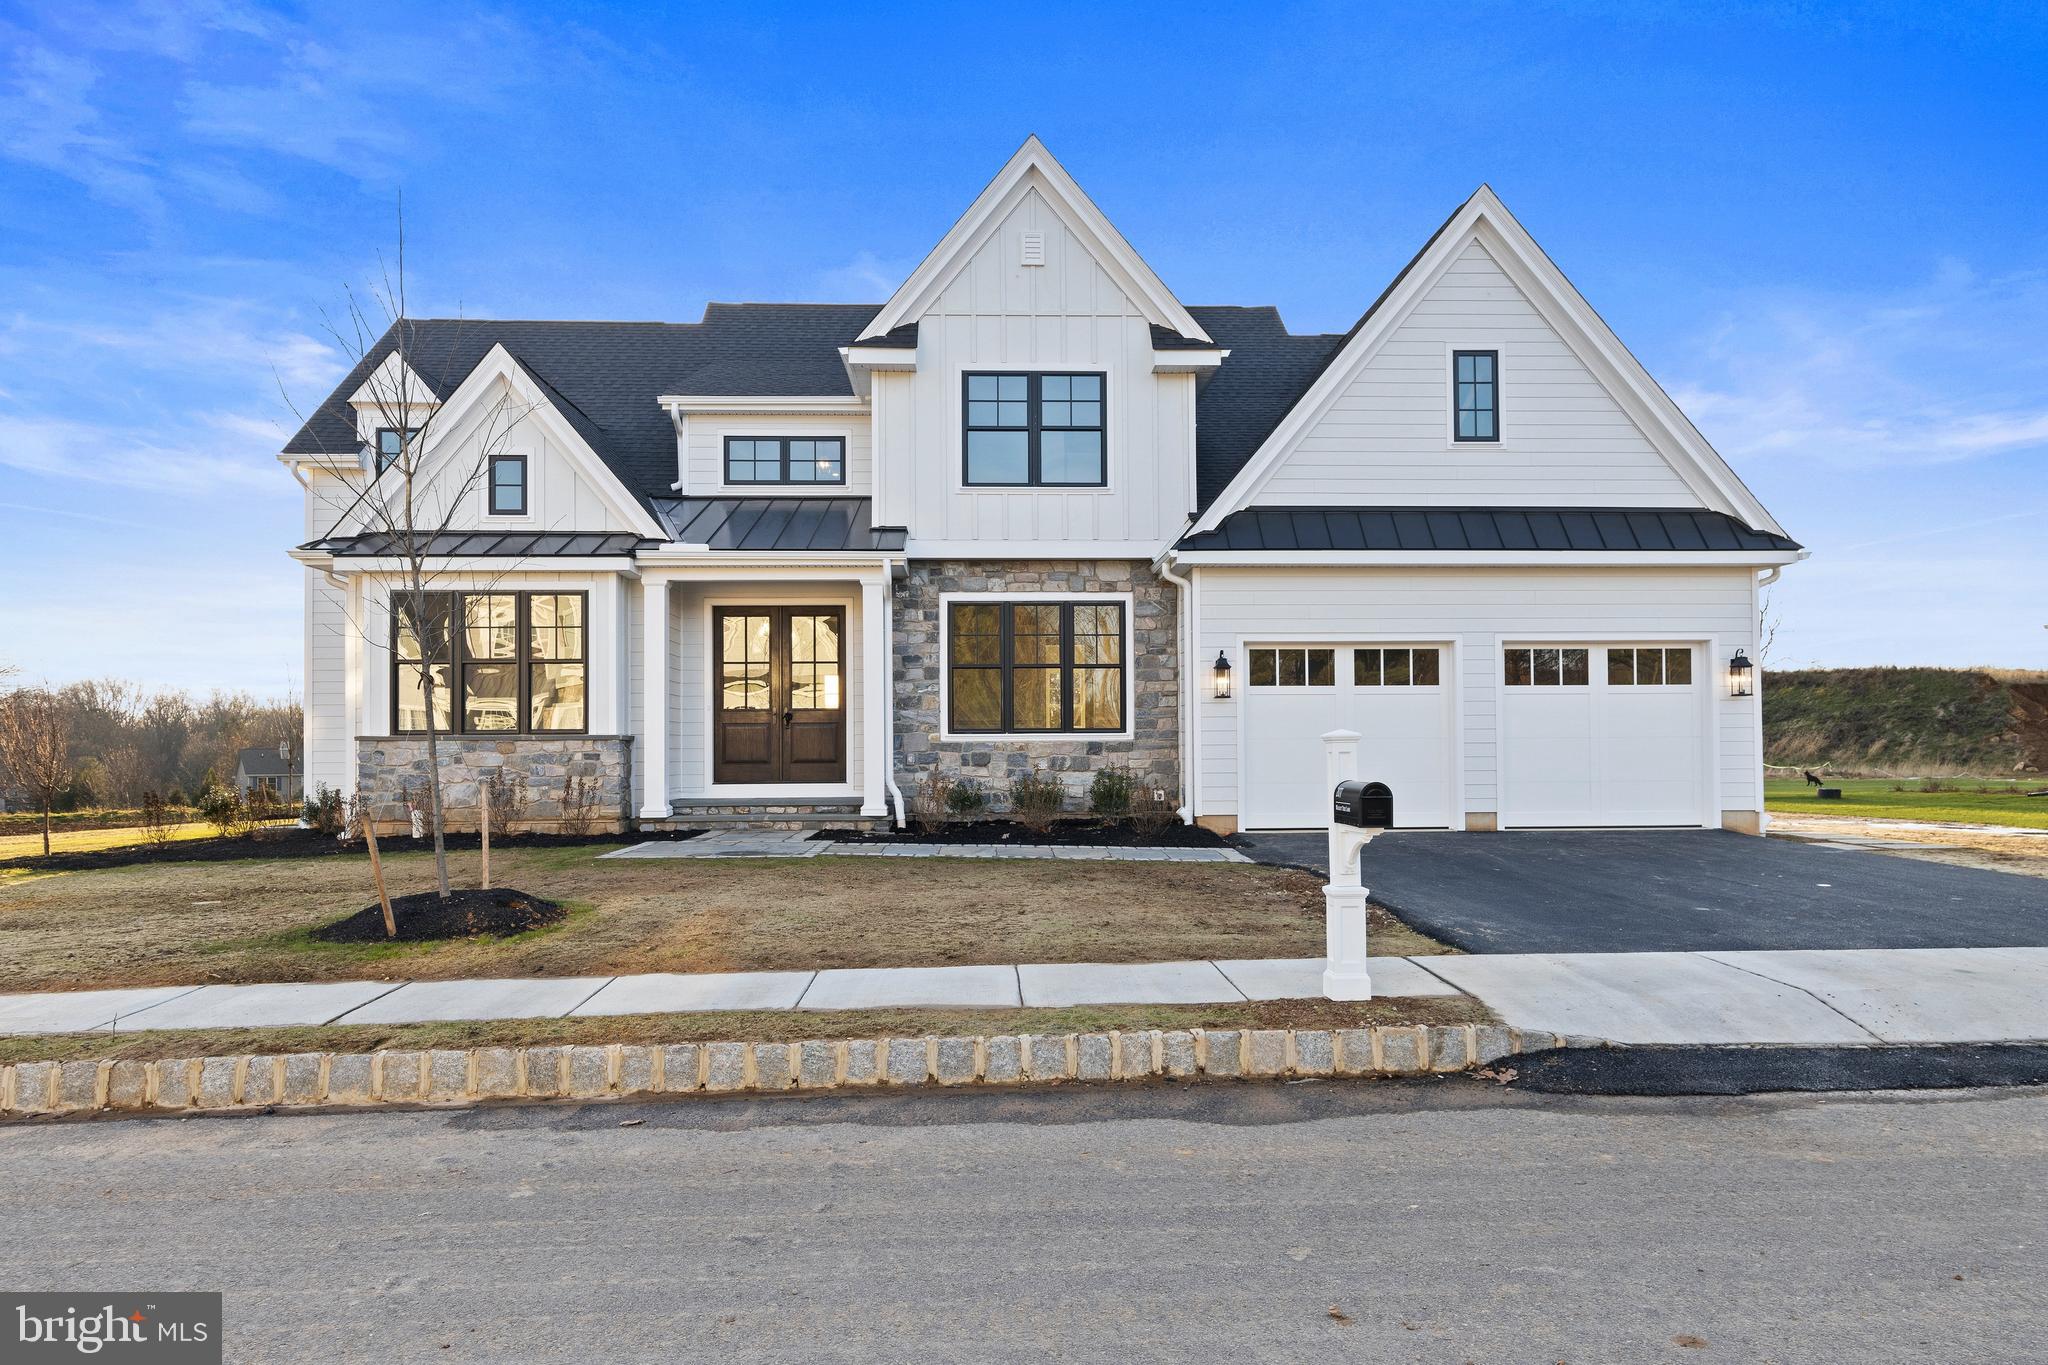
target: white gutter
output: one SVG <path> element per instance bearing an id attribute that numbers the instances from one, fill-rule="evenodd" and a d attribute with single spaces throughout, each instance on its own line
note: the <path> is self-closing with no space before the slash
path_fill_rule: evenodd
<path id="1" fill-rule="evenodd" d="M 905 800 L 895 778 L 895 717 L 892 661 L 891 677 L 885 680 L 884 735 L 884 770 L 885 784 L 896 813 L 896 826 L 899 830 L 906 827 Z M 889 566 L 889 573 L 884 585 L 883 622 L 887 639 L 891 642 L 890 658 L 893 662 L 893 592 L 896 567 L 907 567 L 907 561 L 894 561 Z"/>
<path id="2" fill-rule="evenodd" d="M 1177 811 L 1185 824 L 1193 825 L 1193 781 L 1189 763 L 1190 732 L 1196 700 L 1194 691 L 1196 684 L 1191 659 L 1192 645 L 1192 581 L 1168 566 L 1169 555 L 1162 555 L 1153 565 L 1159 575 L 1177 586 L 1180 657 L 1180 714 L 1177 729 L 1177 758 L 1179 773 L 1181 803 Z"/>

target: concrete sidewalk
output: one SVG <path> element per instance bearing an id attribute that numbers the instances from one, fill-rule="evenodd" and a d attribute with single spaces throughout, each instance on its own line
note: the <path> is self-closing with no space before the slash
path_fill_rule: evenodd
<path id="1" fill-rule="evenodd" d="M 1470 994 L 1516 1028 L 1630 1044 L 1845 1044 L 2048 1040 L 2048 947 L 1752 952 L 1486 955 L 1371 959 L 1375 995 L 1389 998 Z M 1227 1004 L 1319 996 L 1322 958 L 1132 964 L 1044 964 L 490 980 L 222 985 L 0 996 L 0 1034 L 365 1024 L 744 1010 L 853 1010 L 883 1008 L 1005 1008 L 1116 1004 Z"/>

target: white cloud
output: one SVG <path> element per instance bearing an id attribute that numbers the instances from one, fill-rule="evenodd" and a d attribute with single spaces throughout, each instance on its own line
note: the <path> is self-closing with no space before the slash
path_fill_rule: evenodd
<path id="1" fill-rule="evenodd" d="M 133 210 L 152 222 L 163 217 L 164 207 L 150 159 L 125 139 L 107 130 L 90 96 L 101 78 L 98 68 L 83 58 L 62 54 L 42 45 L 21 48 L 9 87 L 0 96 L 0 155 L 58 173 L 84 186 L 96 199 Z"/>
<path id="2" fill-rule="evenodd" d="M 1701 346 L 1691 379 L 1674 386 L 1672 395 L 1721 451 L 1732 458 L 1795 459 L 1833 468 L 1935 465 L 2048 447 L 2048 374 L 2037 341 L 2048 322 L 2048 276 L 2036 271 L 1981 279 L 1960 262 L 1949 261 L 1923 286 L 1886 295 L 1825 295 L 1808 292 L 1761 293 L 1737 299 Z"/>
<path id="3" fill-rule="evenodd" d="M 882 302 L 891 296 L 911 271 L 884 261 L 873 252 L 864 250 L 842 265 L 819 272 L 811 289 L 803 295 L 824 302 Z"/>
<path id="4" fill-rule="evenodd" d="M 275 491 L 281 471 L 273 459 L 281 444 L 274 431 L 239 414 L 225 413 L 167 418 L 161 427 L 124 427 L 53 417 L 0 412 L 0 465 L 42 477 L 209 498 L 231 490 Z M 190 433 L 192 440 L 164 440 L 165 432 Z M 194 432 L 194 426 L 217 433 L 211 440 Z"/>

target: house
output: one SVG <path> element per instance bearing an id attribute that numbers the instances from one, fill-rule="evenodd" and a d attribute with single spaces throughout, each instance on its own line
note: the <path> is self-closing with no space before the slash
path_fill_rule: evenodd
<path id="1" fill-rule="evenodd" d="M 245 802 L 261 791 L 278 802 L 295 805 L 303 800 L 299 767 L 282 746 L 242 747 L 238 752 L 234 781 L 234 790 Z"/>
<path id="2" fill-rule="evenodd" d="M 1343 334 L 1293 334 L 1271 306 L 1184 306 L 1035 137 L 1024 144 L 890 298 L 878 304 L 711 304 L 697 323 L 421 320 L 392 329 L 288 444 L 281 457 L 305 486 L 306 776 L 396 812 L 398 787 L 425 772 L 425 676 L 432 675 L 453 806 L 494 766 L 523 773 L 540 819 L 572 773 L 598 784 L 608 816 L 656 829 L 716 819 L 900 820 L 913 789 L 935 772 L 1002 790 L 1024 770 L 1053 773 L 1082 801 L 1094 771 L 1111 765 L 1214 830 L 1319 826 L 1328 812 L 1319 735 L 1342 726 L 1364 735 L 1362 768 L 1394 789 L 1397 825 L 1460 829 L 1602 825 L 1761 828 L 1760 702 L 1753 682 L 1760 588 L 1803 553 L 1487 187 L 1470 196 Z M 414 629 L 391 610 L 406 539 L 361 510 L 412 450 L 426 519 L 414 528 L 434 579 Z"/>

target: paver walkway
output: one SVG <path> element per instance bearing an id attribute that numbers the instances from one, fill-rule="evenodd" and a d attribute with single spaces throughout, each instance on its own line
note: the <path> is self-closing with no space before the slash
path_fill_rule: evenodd
<path id="1" fill-rule="evenodd" d="M 1002 859 L 1048 859 L 1103 861 L 1250 862 L 1248 857 L 1231 848 L 1209 848 L 921 843 L 846 843 L 813 839 L 808 831 L 738 830 L 706 834 L 690 840 L 646 842 L 598 856 L 605 858 L 664 859 L 840 856 Z"/>
<path id="2" fill-rule="evenodd" d="M 2048 948 L 1485 955 L 1370 959 L 1377 997 L 1472 995 L 1515 1027 L 1636 1044 L 1801 1044 L 2048 1041 Z M 1005 1008 L 1111 1004 L 1222 1004 L 1319 997 L 1323 959 L 1265 959 L 1132 964 L 1038 964 L 456 981 L 219 985 L 0 996 L 0 1034 L 444 1021 L 734 1010 L 849 1010 L 879 1008 Z"/>

